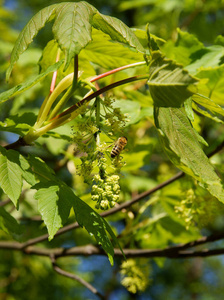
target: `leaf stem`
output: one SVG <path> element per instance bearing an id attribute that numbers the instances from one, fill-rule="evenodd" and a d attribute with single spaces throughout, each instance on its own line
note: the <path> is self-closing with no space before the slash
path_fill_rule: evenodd
<path id="1" fill-rule="evenodd" d="M 139 62 L 123 66 L 109 71 L 94 77 L 89 81 L 93 82 L 96 81 L 100 79 L 113 74 L 120 71 L 130 68 L 146 64 L 146 62 L 144 61 L 140 62 Z"/>
<path id="2" fill-rule="evenodd" d="M 135 81 L 139 80 L 148 79 L 148 75 L 140 75 L 132 77 L 131 77 L 115 82 L 100 89 L 94 92 L 80 101 L 63 112 L 55 117 L 54 119 L 58 119 L 68 114 L 74 113 L 75 111 L 83 105 L 87 103 L 101 94 L 105 93 L 105 92 L 121 85 L 129 83 Z M 71 117 L 73 118 L 72 114 Z"/>
<path id="3" fill-rule="evenodd" d="M 58 70 L 57 70 L 53 73 L 52 80 L 50 88 L 50 94 L 54 91 L 55 87 L 56 81 Z M 56 62 L 58 62 L 60 58 L 61 51 L 60 48 L 58 48 L 56 58 Z"/>

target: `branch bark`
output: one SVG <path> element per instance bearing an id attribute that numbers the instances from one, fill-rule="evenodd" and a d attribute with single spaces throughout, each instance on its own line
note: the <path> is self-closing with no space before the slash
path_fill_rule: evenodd
<path id="1" fill-rule="evenodd" d="M 163 257 L 175 259 L 178 258 L 187 258 L 200 256 L 201 257 L 220 255 L 224 254 L 224 248 L 207 250 L 209 249 L 203 249 L 199 251 L 193 250 L 185 250 L 187 249 L 208 243 L 224 239 L 224 232 L 219 232 L 207 237 L 203 237 L 191 242 L 174 246 L 169 247 L 162 249 L 123 249 L 124 254 L 127 258 L 140 257 L 146 257 L 150 258 L 159 257 Z M 23 251 L 26 254 L 30 255 L 34 255 L 47 256 L 51 258 L 52 256 L 56 259 L 61 257 L 72 256 L 77 256 L 106 255 L 106 253 L 99 247 L 92 245 L 88 245 L 76 247 L 68 248 L 54 248 L 50 249 L 31 246 L 26 247 L 26 243 L 12 242 L 8 242 L 2 241 L 0 244 L 0 249 Z M 114 253 L 115 257 L 124 257 L 120 249 L 115 248 Z"/>

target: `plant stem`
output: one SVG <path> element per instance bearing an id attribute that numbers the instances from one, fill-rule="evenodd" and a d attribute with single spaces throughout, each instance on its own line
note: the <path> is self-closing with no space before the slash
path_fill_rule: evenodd
<path id="1" fill-rule="evenodd" d="M 39 112 L 37 121 L 34 127 L 34 129 L 37 129 L 41 127 L 41 126 L 46 120 L 48 116 L 50 110 L 57 97 L 67 88 L 72 84 L 74 73 L 71 73 L 62 79 L 54 90 L 52 94 L 50 96 L 48 95 L 44 101 Z"/>
<path id="2" fill-rule="evenodd" d="M 109 90 L 124 84 L 139 80 L 148 79 L 148 75 L 139 75 L 137 76 L 131 77 L 111 84 L 104 87 L 100 89 L 86 97 L 76 104 L 72 106 L 60 114 L 56 116 L 53 120 L 56 119 L 58 119 L 66 115 L 66 114 L 70 114 L 74 112 L 83 105 L 87 103 L 101 94 Z M 75 117 L 77 115 L 75 114 L 74 114 Z M 72 115 L 71 116 L 73 119 L 73 115 Z"/>
<path id="3" fill-rule="evenodd" d="M 89 81 L 93 82 L 96 81 L 100 79 L 113 74 L 120 71 L 130 68 L 137 66 L 143 65 L 147 63 L 144 60 L 143 62 L 139 62 L 123 66 L 109 71 L 94 77 Z"/>
<path id="4" fill-rule="evenodd" d="M 48 118 L 49 120 L 55 117 L 62 109 L 71 97 L 77 88 L 78 86 L 78 74 L 79 76 L 78 68 L 78 56 L 77 54 L 74 58 L 74 74 L 73 78 L 72 85 L 67 91 L 57 104 L 50 114 Z"/>
<path id="5" fill-rule="evenodd" d="M 52 80 L 50 88 L 50 94 L 53 92 L 55 87 L 56 81 L 58 70 L 54 72 L 52 78 Z M 58 48 L 56 58 L 56 62 L 58 62 L 60 58 L 61 51 L 60 48 Z"/>

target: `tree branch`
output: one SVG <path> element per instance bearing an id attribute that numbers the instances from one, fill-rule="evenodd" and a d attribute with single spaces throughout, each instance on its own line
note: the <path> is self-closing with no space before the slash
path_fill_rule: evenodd
<path id="1" fill-rule="evenodd" d="M 53 268 L 57 273 L 61 275 L 72 279 L 78 282 L 88 289 L 90 291 L 95 295 L 97 295 L 99 298 L 104 300 L 105 298 L 98 290 L 86 281 L 78 276 L 69 272 L 66 271 L 60 268 L 56 263 L 55 257 L 52 255 L 51 254 L 51 259 Z"/>
<path id="2" fill-rule="evenodd" d="M 198 251 L 190 250 L 186 250 L 186 249 L 198 246 L 204 244 L 224 239 L 224 231 L 219 233 L 215 233 L 207 237 L 202 237 L 194 241 L 187 243 L 169 247 L 162 249 L 123 249 L 124 254 L 127 258 L 134 257 L 151 257 L 182 258 L 187 258 L 199 256 L 203 257 L 208 256 L 219 255 L 224 254 L 224 248 L 211 250 L 205 249 Z M 53 255 L 57 260 L 57 258 L 69 256 L 76 256 L 80 255 L 84 256 L 99 255 L 106 255 L 104 251 L 100 248 L 93 245 L 88 245 L 76 247 L 68 248 L 56 248 L 50 249 L 31 246 L 27 247 L 25 243 L 14 242 L 10 242 L 2 241 L 0 244 L 0 249 L 23 251 L 25 254 L 32 255 L 36 255 L 52 257 Z M 123 255 L 119 248 L 114 250 L 115 257 L 123 257 Z"/>

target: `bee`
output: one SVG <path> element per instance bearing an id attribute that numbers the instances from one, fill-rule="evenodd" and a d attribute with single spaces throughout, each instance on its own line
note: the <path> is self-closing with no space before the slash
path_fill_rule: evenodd
<path id="1" fill-rule="evenodd" d="M 111 158 L 114 158 L 119 155 L 126 145 L 127 143 L 127 138 L 125 137 L 119 137 L 114 146 L 111 152 Z"/>

